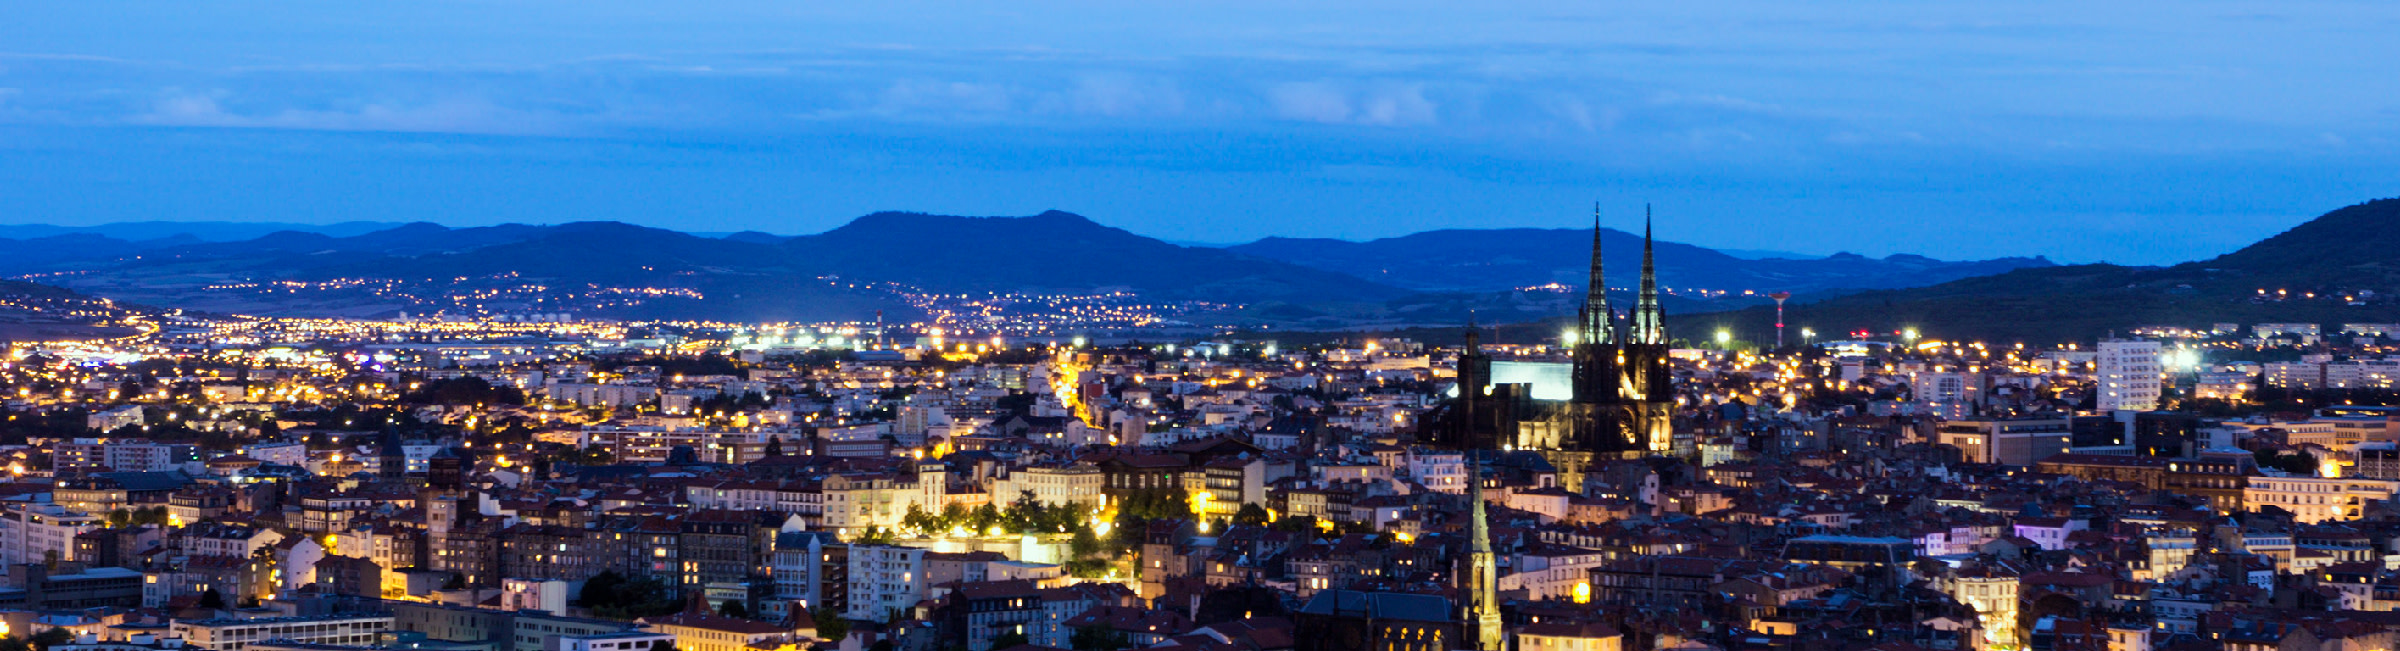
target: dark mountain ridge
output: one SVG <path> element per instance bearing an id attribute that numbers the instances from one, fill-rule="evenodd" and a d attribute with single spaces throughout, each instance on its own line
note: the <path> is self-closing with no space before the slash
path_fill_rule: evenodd
<path id="1" fill-rule="evenodd" d="M 2044 344 L 2081 340 L 2152 324 L 2204 328 L 2215 323 L 2306 322 L 2325 324 L 2400 321 L 2400 241 L 2400 199 L 2378 199 L 2334 210 L 2272 237 L 2219 257 L 2164 267 L 2140 267 L 2099 264 L 2033 268 L 1915 288 L 1868 292 L 1793 305 L 1787 316 L 1792 328 L 1810 327 L 1823 335 L 1865 330 L 1882 333 L 1915 326 L 1930 336 Z M 1772 310 L 1754 309 L 1737 312 L 1686 316 L 1678 321 L 1704 328 L 1727 327 L 1754 341 L 1772 341 Z"/>
<path id="2" fill-rule="evenodd" d="M 1423 291 L 1492 291 L 1554 283 L 1584 285 L 1592 238 L 1590 230 L 1513 228 L 1440 230 L 1362 242 L 1327 239 L 1270 238 L 1228 248 L 1232 251 L 1347 274 L 1408 289 Z M 1848 253 L 1813 259 L 1744 259 L 1706 248 L 1662 239 L 1655 247 L 1661 285 L 1691 294 L 1701 290 L 1814 293 L 1915 286 L 2030 267 L 2051 266 L 2043 258 L 2008 258 L 1953 263 L 1915 255 L 1897 255 L 1878 260 Z M 1610 285 L 1623 289 L 1637 281 L 1642 239 L 1638 234 L 1603 228 L 1601 239 Z"/>

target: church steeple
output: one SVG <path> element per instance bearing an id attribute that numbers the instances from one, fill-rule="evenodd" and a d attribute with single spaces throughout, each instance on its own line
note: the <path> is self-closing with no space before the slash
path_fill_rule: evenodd
<path id="1" fill-rule="evenodd" d="M 1470 507 L 1470 545 L 1466 586 L 1468 609 L 1467 615 L 1473 626 L 1477 651 L 1501 651 L 1503 647 L 1503 633 L 1500 614 L 1498 610 L 1496 556 L 1493 550 L 1477 458 L 1474 449 L 1465 450 Z"/>
<path id="2" fill-rule="evenodd" d="M 1465 334 L 1465 355 L 1479 356 L 1483 353 L 1480 348 L 1479 327 L 1474 316 L 1471 311 Z"/>
<path id="3" fill-rule="evenodd" d="M 1643 254 L 1638 301 L 1632 319 L 1631 343 L 1665 345 L 1667 341 L 1662 309 L 1659 300 L 1655 271 L 1652 230 L 1649 206 L 1646 204 Z"/>
<path id="4" fill-rule="evenodd" d="M 1606 284 L 1603 271 L 1602 233 L 1600 225 L 1600 206 L 1596 201 L 1594 209 L 1594 224 L 1592 234 L 1592 247 L 1586 298 L 1579 314 L 1579 325 L 1577 333 L 1578 344 L 1591 345 L 1615 343 L 1617 338 L 1612 324 L 1616 316 L 1608 301 Z"/>

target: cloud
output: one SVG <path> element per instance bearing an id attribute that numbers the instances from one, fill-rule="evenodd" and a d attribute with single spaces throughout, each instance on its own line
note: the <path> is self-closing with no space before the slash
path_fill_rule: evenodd
<path id="1" fill-rule="evenodd" d="M 1267 92 L 1267 98 L 1279 117 L 1286 119 L 1336 124 L 1348 121 L 1352 111 L 1347 96 L 1321 83 L 1303 83 L 1295 82 L 1277 85 Z"/>
<path id="2" fill-rule="evenodd" d="M 316 130 L 463 133 L 529 135 L 556 132 L 561 126 L 553 116 L 504 108 L 479 99 L 459 98 L 409 105 L 372 101 L 345 109 L 312 109 L 286 108 L 254 113 L 229 110 L 220 101 L 221 94 L 181 93 L 159 99 L 149 112 L 131 117 L 128 122 L 145 125 Z"/>
<path id="3" fill-rule="evenodd" d="M 1071 109 L 1079 114 L 1113 117 L 1150 116 L 1179 116 L 1185 112 L 1186 100 L 1182 89 L 1171 79 L 1141 77 L 1120 73 L 1081 74 L 1068 94 Z"/>
<path id="4" fill-rule="evenodd" d="M 899 80 L 886 87 L 877 98 L 876 111 L 887 115 L 928 114 L 997 114 L 1009 111 L 1014 104 L 1011 90 L 1001 84 L 957 81 Z"/>
<path id="5" fill-rule="evenodd" d="M 1270 87 L 1265 96 L 1277 116 L 1283 119 L 1333 124 L 1350 124 L 1372 126 L 1422 126 L 1435 124 L 1437 120 L 1437 105 L 1426 97 L 1420 84 L 1384 84 L 1368 89 L 1354 92 L 1327 82 L 1290 82 Z"/>
<path id="6" fill-rule="evenodd" d="M 1694 106 L 1746 113 L 1775 114 L 1785 113 L 1786 109 L 1778 105 L 1719 94 L 1688 94 L 1671 91 L 1660 91 L 1651 97 L 1651 103 L 1664 106 Z"/>

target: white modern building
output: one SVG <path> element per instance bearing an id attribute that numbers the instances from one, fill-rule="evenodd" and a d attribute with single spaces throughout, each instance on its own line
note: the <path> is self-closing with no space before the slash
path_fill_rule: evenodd
<path id="1" fill-rule="evenodd" d="M 2104 340 L 2099 343 L 2098 368 L 2098 409 L 2103 412 L 2126 411 L 2151 411 L 2157 409 L 2164 375 L 2161 359 L 2161 348 L 2159 342 L 2136 340 Z"/>
<path id="2" fill-rule="evenodd" d="M 892 612 L 911 608 L 924 599 L 928 585 L 925 560 L 926 550 L 913 548 L 875 545 L 856 545 L 849 549 L 849 576 L 848 609 L 842 616 L 851 619 L 880 621 L 889 617 Z"/>

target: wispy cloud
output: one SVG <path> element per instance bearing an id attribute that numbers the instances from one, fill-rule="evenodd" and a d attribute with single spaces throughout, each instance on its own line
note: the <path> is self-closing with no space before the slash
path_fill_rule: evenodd
<path id="1" fill-rule="evenodd" d="M 349 131 L 381 131 L 527 135 L 554 133 L 562 126 L 551 115 L 505 108 L 480 99 L 458 98 L 418 104 L 367 102 L 343 109 L 310 109 L 280 108 L 252 114 L 227 109 L 216 94 L 184 93 L 158 99 L 151 111 L 128 118 L 132 123 L 149 125 Z"/>

